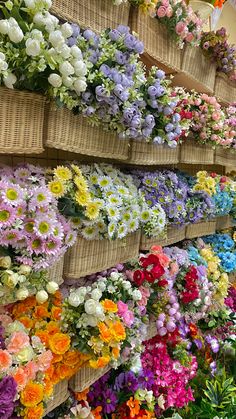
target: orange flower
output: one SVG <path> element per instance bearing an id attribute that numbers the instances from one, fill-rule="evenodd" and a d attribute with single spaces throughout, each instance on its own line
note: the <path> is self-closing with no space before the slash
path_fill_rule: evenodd
<path id="1" fill-rule="evenodd" d="M 96 409 L 91 411 L 91 412 L 94 417 L 94 419 L 102 419 L 102 417 L 100 413 L 102 412 L 102 408 L 103 407 L 99 406 L 97 407 L 96 408 Z"/>
<path id="2" fill-rule="evenodd" d="M 57 322 L 53 321 L 51 321 L 47 324 L 46 328 L 49 334 L 52 335 L 56 333 L 59 333 L 60 331 L 60 329 Z"/>
<path id="3" fill-rule="evenodd" d="M 111 327 L 112 333 L 116 341 L 119 341 L 117 342 L 124 340 L 126 338 L 126 334 L 125 329 L 121 322 L 119 320 L 112 323 L 112 321 L 110 327 Z"/>
<path id="4" fill-rule="evenodd" d="M 62 363 L 57 366 L 58 370 L 58 374 L 60 375 L 60 380 L 64 380 L 63 379 L 71 377 L 75 372 L 73 367 L 71 367 Z"/>
<path id="5" fill-rule="evenodd" d="M 24 418 L 27 419 L 39 419 L 43 417 L 44 410 L 43 405 L 42 403 L 41 403 L 34 407 L 30 407 L 26 409 L 25 410 L 25 414 Z"/>
<path id="6" fill-rule="evenodd" d="M 87 399 L 87 395 L 89 391 L 89 388 L 85 389 L 85 390 L 81 392 L 75 393 L 75 396 L 76 400 L 81 401 L 86 401 Z"/>
<path id="7" fill-rule="evenodd" d="M 40 338 L 43 344 L 47 347 L 49 346 L 49 335 L 47 331 L 41 330 L 39 330 L 35 332 L 35 335 Z"/>
<path id="8" fill-rule="evenodd" d="M 112 338 L 112 335 L 109 329 L 105 323 L 101 322 L 98 324 L 98 328 L 100 333 L 100 337 L 103 341 L 108 343 Z"/>
<path id="9" fill-rule="evenodd" d="M 47 368 L 46 375 L 49 380 L 52 376 L 53 376 L 55 368 L 53 364 L 52 363 L 48 369 Z"/>
<path id="10" fill-rule="evenodd" d="M 62 311 L 63 310 L 59 307 L 53 306 L 55 307 L 52 307 L 51 311 L 51 315 L 52 319 L 56 320 L 60 320 Z"/>
<path id="11" fill-rule="evenodd" d="M 49 337 L 49 347 L 53 353 L 58 354 L 63 354 L 69 350 L 70 346 L 70 338 L 67 334 L 61 333 L 57 333 Z"/>
<path id="12" fill-rule="evenodd" d="M 23 368 L 19 368 L 15 371 L 14 375 L 13 373 L 12 375 L 16 382 L 17 383 L 18 391 L 20 391 L 24 389 L 26 385 L 27 381 L 27 375 Z"/>
<path id="13" fill-rule="evenodd" d="M 119 348 L 112 348 L 112 354 L 116 360 L 117 359 L 118 359 L 120 352 Z"/>
<path id="14" fill-rule="evenodd" d="M 68 351 L 64 356 L 64 357 L 63 361 L 66 365 L 74 367 L 75 366 L 79 363 L 84 362 L 81 358 L 81 354 L 76 350 L 70 350 L 72 351 Z"/>
<path id="15" fill-rule="evenodd" d="M 12 364 L 12 358 L 10 354 L 9 354 L 7 350 L 4 350 L 0 349 L 0 372 L 6 371 Z"/>
<path id="16" fill-rule="evenodd" d="M 140 408 L 140 401 L 138 400 L 136 400 L 132 397 L 130 397 L 130 398 L 126 403 L 130 410 L 130 417 L 133 418 L 138 414 L 139 414 Z"/>
<path id="17" fill-rule="evenodd" d="M 117 304 L 112 301 L 113 300 L 106 299 L 101 302 L 101 303 L 105 311 L 115 313 L 119 310 L 118 309 Z"/>
<path id="18" fill-rule="evenodd" d="M 38 404 L 43 400 L 44 388 L 42 384 L 35 383 L 31 381 L 30 381 L 21 393 L 20 400 L 23 405 L 27 407 L 34 407 Z"/>
<path id="19" fill-rule="evenodd" d="M 61 362 L 63 358 L 63 356 L 58 354 L 53 354 L 52 361 L 53 364 Z"/>
<path id="20" fill-rule="evenodd" d="M 62 302 L 62 295 L 60 291 L 56 291 L 53 296 L 54 297 L 53 300 L 53 305 L 57 306 L 61 306 Z"/>
<path id="21" fill-rule="evenodd" d="M 58 366 L 54 369 L 53 375 L 51 376 L 51 380 L 54 386 L 56 384 L 60 381 L 61 381 L 60 374 Z"/>
<path id="22" fill-rule="evenodd" d="M 23 317 L 19 317 L 19 321 L 28 329 L 31 329 L 34 325 L 34 321 L 28 317 L 26 316 L 21 316 Z"/>
<path id="23" fill-rule="evenodd" d="M 33 313 L 33 317 L 37 319 L 41 319 L 49 317 L 49 313 L 46 307 L 42 305 L 38 305 L 40 306 L 36 306 Z"/>
<path id="24" fill-rule="evenodd" d="M 52 395 L 53 391 L 53 383 L 49 380 L 45 379 L 44 382 L 44 395 L 48 398 Z"/>
<path id="25" fill-rule="evenodd" d="M 96 361 L 94 360 L 90 360 L 89 363 L 91 367 L 96 369 L 100 368 L 104 368 L 110 361 L 110 357 L 108 356 L 101 356 L 103 357 L 99 357 Z"/>

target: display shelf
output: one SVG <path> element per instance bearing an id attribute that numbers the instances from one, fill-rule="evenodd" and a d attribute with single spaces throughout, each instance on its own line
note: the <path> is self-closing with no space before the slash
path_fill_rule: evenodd
<path id="1" fill-rule="evenodd" d="M 176 86 L 182 86 L 190 90 L 194 89 L 198 92 L 203 93 L 213 94 L 214 90 L 216 70 L 216 66 L 212 63 L 210 63 L 209 59 L 203 55 L 203 53 L 200 47 L 194 47 L 187 45 L 184 49 L 182 62 L 181 67 L 181 72 L 175 75 L 172 83 Z"/>
<path id="2" fill-rule="evenodd" d="M 123 263 L 138 256 L 139 252 L 140 235 L 140 231 L 130 234 L 123 239 L 119 239 L 112 241 L 107 239 L 101 240 L 86 240 L 80 237 L 77 240 L 75 245 L 71 248 L 69 250 L 65 256 L 64 273 L 65 278 L 71 279 L 75 279 L 107 269 L 119 263 Z"/>
<path id="3" fill-rule="evenodd" d="M 55 385 L 52 397 L 47 404 L 44 411 L 44 416 L 45 416 L 61 404 L 67 400 L 70 395 L 68 388 L 68 381 L 66 380 L 62 380 L 64 381 L 61 381 Z"/>
<path id="4" fill-rule="evenodd" d="M 236 82 L 230 81 L 228 76 L 223 73 L 217 73 L 215 80 L 214 94 L 220 102 L 227 105 L 227 104 L 231 103 L 236 102 Z"/>
<path id="5" fill-rule="evenodd" d="M 70 111 L 64 108 L 58 109 L 52 102 L 47 109 L 44 133 L 44 143 L 45 147 L 49 147 L 86 155 L 90 155 L 105 158 L 111 158 L 119 160 L 127 160 L 129 151 L 129 141 L 119 139 L 115 132 L 108 132 L 102 129 L 102 127 L 94 127 L 82 116 L 75 115 Z"/>
<path id="6" fill-rule="evenodd" d="M 1 127 L 0 138 L 0 153 L 11 154 L 29 154 L 36 153 L 38 154 L 43 152 L 43 138 L 44 112 L 46 99 L 41 95 L 30 92 L 8 89 L 1 86 L 0 89 L 0 99 L 1 103 L 0 114 L 0 123 Z"/>
<path id="7" fill-rule="evenodd" d="M 140 250 L 148 250 L 153 246 L 157 244 L 163 246 L 168 246 L 172 244 L 174 244 L 185 239 L 185 232 L 186 228 L 185 226 L 181 227 L 172 226 L 168 226 L 167 229 L 166 236 L 165 238 L 159 237 L 153 237 L 149 238 L 147 237 L 143 234 L 141 235 L 140 246 Z"/>
<path id="8" fill-rule="evenodd" d="M 96 32 L 101 32 L 101 30 L 108 28 L 116 28 L 119 24 L 128 25 L 129 15 L 129 2 L 116 6 L 109 0 L 66 0 L 68 1 L 60 0 L 53 0 L 53 4 L 51 10 L 51 12 L 57 16 L 70 22 L 74 22 L 84 28 L 90 28 Z"/>

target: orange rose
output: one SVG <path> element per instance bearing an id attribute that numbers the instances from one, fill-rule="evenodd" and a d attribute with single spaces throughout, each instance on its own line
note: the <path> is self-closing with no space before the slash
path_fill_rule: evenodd
<path id="1" fill-rule="evenodd" d="M 80 352 L 79 352 L 76 350 L 70 350 L 72 351 L 68 351 L 64 356 L 63 361 L 66 365 L 73 367 L 79 363 L 83 362 L 83 360 L 81 360 L 81 357 Z"/>
<path id="2" fill-rule="evenodd" d="M 92 360 L 89 361 L 89 363 L 91 367 L 96 369 L 101 368 L 105 368 L 103 367 L 107 366 L 110 361 L 110 357 L 108 356 L 102 356 L 104 357 L 99 357 L 96 361 Z"/>
<path id="3" fill-rule="evenodd" d="M 100 331 L 100 336 L 103 341 L 107 343 L 112 339 L 112 335 L 109 329 L 105 323 L 101 322 L 98 325 L 99 333 Z"/>
<path id="4" fill-rule="evenodd" d="M 67 334 L 61 333 L 57 333 L 53 335 L 50 335 L 49 338 L 49 347 L 53 353 L 57 354 L 62 355 L 69 350 L 70 346 L 70 338 Z"/>
<path id="5" fill-rule="evenodd" d="M 52 319 L 56 320 L 60 320 L 62 311 L 63 310 L 59 307 L 54 306 L 53 308 L 52 306 L 51 315 Z"/>
<path id="6" fill-rule="evenodd" d="M 21 316 L 20 318 L 19 316 L 19 321 L 28 329 L 32 329 L 32 328 L 34 325 L 34 321 L 28 317 L 26 316 Z"/>
<path id="7" fill-rule="evenodd" d="M 46 377 L 49 379 L 53 376 L 55 368 L 53 364 L 52 363 L 48 369 L 47 369 L 46 373 Z"/>
<path id="8" fill-rule="evenodd" d="M 121 322 L 119 320 L 112 323 L 111 321 L 110 327 L 112 331 L 112 333 L 116 341 L 119 341 L 117 342 L 124 340 L 126 338 L 126 334 L 125 329 Z"/>
<path id="9" fill-rule="evenodd" d="M 54 297 L 53 300 L 53 305 L 57 306 L 61 306 L 62 302 L 62 295 L 60 291 L 56 291 L 53 296 Z"/>
<path id="10" fill-rule="evenodd" d="M 53 354 L 52 361 L 53 364 L 61 362 L 63 358 L 63 356 L 58 354 Z"/>
<path id="11" fill-rule="evenodd" d="M 26 385 L 27 381 L 27 375 L 24 369 L 19 367 L 15 372 L 16 373 L 12 374 L 13 377 L 17 384 L 18 390 L 18 391 L 23 390 Z"/>
<path id="12" fill-rule="evenodd" d="M 53 391 L 53 383 L 49 380 L 45 379 L 44 382 L 44 395 L 48 398 L 52 395 Z"/>
<path id="13" fill-rule="evenodd" d="M 42 305 L 35 307 L 33 315 L 36 319 L 41 319 L 49 317 L 49 313 L 46 307 Z"/>
<path id="14" fill-rule="evenodd" d="M 34 407 L 38 404 L 43 400 L 44 390 L 44 388 L 42 384 L 35 383 L 31 381 L 25 386 L 25 387 L 23 391 L 21 393 L 20 400 L 23 405 L 27 407 Z"/>
<path id="15" fill-rule="evenodd" d="M 89 391 L 89 388 L 85 389 L 85 390 L 81 392 L 75 393 L 75 396 L 76 400 L 81 401 L 86 401 L 87 399 L 87 395 Z"/>
<path id="16" fill-rule="evenodd" d="M 113 300 L 106 299 L 101 302 L 101 303 L 105 311 L 115 313 L 119 310 L 118 309 L 117 304 L 112 301 Z"/>
<path id="17" fill-rule="evenodd" d="M 41 330 L 39 330 L 35 332 L 35 335 L 40 338 L 40 339 L 45 346 L 48 347 L 49 345 L 49 335 L 47 331 Z"/>
<path id="18" fill-rule="evenodd" d="M 59 333 L 60 331 L 60 329 L 57 322 L 53 321 L 50 321 L 47 325 L 47 327 L 46 327 L 49 334 L 52 335 L 56 333 Z"/>
<path id="19" fill-rule="evenodd" d="M 25 414 L 24 418 L 27 419 L 39 419 L 43 417 L 44 410 L 43 405 L 42 403 L 41 403 L 34 407 L 30 407 L 25 410 Z"/>
<path id="20" fill-rule="evenodd" d="M 63 380 L 63 379 L 71 377 L 75 372 L 73 367 L 71 367 L 67 365 L 60 363 L 57 367 L 59 371 L 58 372 L 60 376 L 60 379 Z"/>

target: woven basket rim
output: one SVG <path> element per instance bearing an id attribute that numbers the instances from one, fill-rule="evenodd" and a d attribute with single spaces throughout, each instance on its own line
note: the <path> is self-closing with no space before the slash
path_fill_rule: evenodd
<path id="1" fill-rule="evenodd" d="M 33 91 L 23 90 L 15 89 L 11 89 L 4 86 L 0 86 L 0 93 L 2 89 L 3 92 L 4 90 L 4 94 L 6 93 L 7 95 L 12 96 L 17 94 L 20 98 L 21 95 L 23 98 L 27 97 L 27 98 L 32 100 L 32 99 L 40 101 L 38 102 L 42 102 L 42 101 L 46 103 L 47 99 L 44 95 Z"/>

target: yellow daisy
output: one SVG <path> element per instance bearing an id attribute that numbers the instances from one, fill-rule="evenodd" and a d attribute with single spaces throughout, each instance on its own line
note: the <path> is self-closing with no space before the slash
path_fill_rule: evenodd
<path id="1" fill-rule="evenodd" d="M 64 166 L 56 166 L 58 167 L 54 169 L 54 173 L 55 177 L 62 181 L 67 181 L 71 179 L 72 177 L 72 173 L 69 168 L 68 168 Z"/>
<path id="2" fill-rule="evenodd" d="M 75 184 L 80 191 L 84 191 L 84 192 L 88 190 L 88 185 L 85 179 L 81 176 L 82 177 L 78 176 L 75 176 L 74 181 Z"/>
<path id="3" fill-rule="evenodd" d="M 92 220 L 96 219 L 99 215 L 100 204 L 95 202 L 91 202 L 89 203 L 88 203 L 85 214 L 90 220 Z"/>
<path id="4" fill-rule="evenodd" d="M 50 182 L 49 181 L 48 187 L 51 193 L 58 198 L 63 196 L 65 192 L 65 187 L 63 183 L 59 180 L 54 180 Z"/>
<path id="5" fill-rule="evenodd" d="M 73 169 L 76 174 L 76 175 L 81 176 L 82 176 L 82 173 L 80 169 L 77 165 L 71 164 L 71 168 Z"/>
<path id="6" fill-rule="evenodd" d="M 88 192 L 84 191 L 79 191 L 81 192 L 76 192 L 75 195 L 76 202 L 82 206 L 85 206 L 86 207 L 90 201 L 90 194 Z"/>

